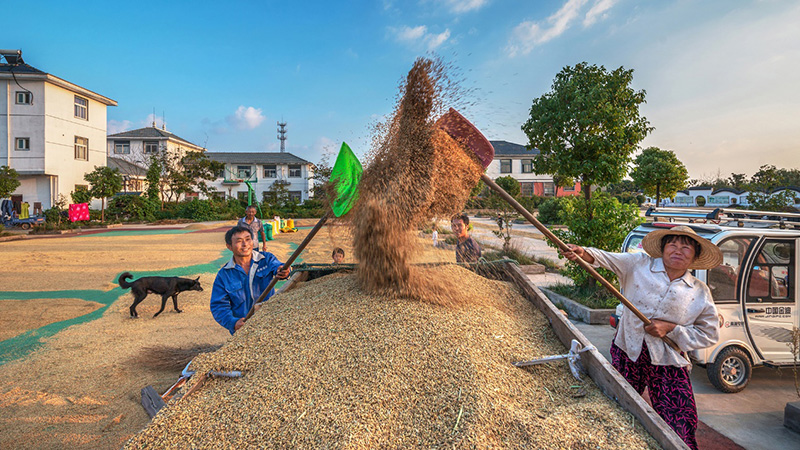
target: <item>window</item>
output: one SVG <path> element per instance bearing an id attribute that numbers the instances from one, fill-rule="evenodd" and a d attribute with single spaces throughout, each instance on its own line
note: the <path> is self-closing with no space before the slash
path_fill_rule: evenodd
<path id="1" fill-rule="evenodd" d="M 23 138 L 15 138 L 16 142 L 15 149 L 19 151 L 29 151 L 30 149 L 30 138 L 25 137 Z"/>
<path id="2" fill-rule="evenodd" d="M 500 173 L 511 173 L 512 171 L 512 164 L 510 159 L 502 159 L 504 160 L 500 160 Z"/>
<path id="3" fill-rule="evenodd" d="M 159 144 L 158 141 L 145 141 L 144 144 L 144 154 L 154 154 L 158 153 Z"/>
<path id="4" fill-rule="evenodd" d="M 297 202 L 299 203 L 301 201 L 302 195 L 301 191 L 289 191 L 289 197 L 290 201 Z"/>
<path id="5" fill-rule="evenodd" d="M 240 201 L 245 202 L 247 202 L 249 198 L 248 195 L 248 191 L 238 191 L 237 193 L 237 197 Z"/>
<path id="6" fill-rule="evenodd" d="M 130 154 L 130 141 L 114 141 L 114 153 L 117 154 Z"/>
<path id="7" fill-rule="evenodd" d="M 88 99 L 75 95 L 74 98 L 74 113 L 75 117 L 84 120 L 88 120 Z"/>
<path id="8" fill-rule="evenodd" d="M 530 182 L 522 182 L 521 184 L 520 182 L 521 195 L 523 196 L 527 196 L 529 197 L 533 195 L 534 189 L 534 183 Z M 524 169 L 524 164 L 523 167 Z"/>
<path id="9" fill-rule="evenodd" d="M 742 265 L 745 255 L 754 238 L 746 237 L 737 237 L 728 239 L 720 243 L 719 247 L 723 255 L 723 262 L 718 266 L 708 271 L 708 285 L 711 290 L 715 303 L 727 303 L 736 302 L 737 296 L 737 283 Z"/>
<path id="10" fill-rule="evenodd" d="M 240 178 L 245 179 L 249 179 L 251 175 L 251 166 L 237 166 L 237 177 Z"/>
<path id="11" fill-rule="evenodd" d="M 75 145 L 74 146 L 74 156 L 76 160 L 81 160 L 88 161 L 88 139 L 86 138 L 75 136 L 74 141 Z"/>
<path id="12" fill-rule="evenodd" d="M 17 91 L 16 94 L 16 104 L 31 104 L 32 102 L 32 96 L 31 92 L 27 91 Z"/>
<path id="13" fill-rule="evenodd" d="M 263 168 L 264 174 L 264 178 L 276 178 L 277 176 L 277 168 L 275 164 L 271 164 L 273 165 L 264 165 Z"/>
<path id="14" fill-rule="evenodd" d="M 292 178 L 300 178 L 301 176 L 301 166 L 299 165 L 289 165 L 289 177 Z"/>
<path id="15" fill-rule="evenodd" d="M 571 185 L 573 186 L 565 187 L 564 186 L 563 191 L 566 192 L 574 192 L 575 190 L 575 185 Z"/>
<path id="16" fill-rule="evenodd" d="M 522 173 L 531 173 L 533 172 L 532 165 L 532 160 L 530 159 L 523 159 L 522 161 L 521 159 L 522 167 Z"/>
<path id="17" fill-rule="evenodd" d="M 554 195 L 555 190 L 555 186 L 553 182 L 546 182 L 544 183 L 543 184 L 543 194 L 546 196 L 550 196 Z"/>
<path id="18" fill-rule="evenodd" d="M 211 192 L 211 198 L 223 200 L 225 200 L 225 192 L 221 191 L 213 191 L 215 192 Z"/>
<path id="19" fill-rule="evenodd" d="M 757 303 L 794 302 L 794 286 L 793 282 L 794 272 L 794 241 L 769 240 L 763 246 L 757 256 L 749 276 L 746 303 Z"/>

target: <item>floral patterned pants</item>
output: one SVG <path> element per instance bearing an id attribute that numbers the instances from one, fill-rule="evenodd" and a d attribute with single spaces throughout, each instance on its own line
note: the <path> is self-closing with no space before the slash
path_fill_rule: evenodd
<path id="1" fill-rule="evenodd" d="M 630 360 L 626 354 L 612 342 L 610 351 L 612 358 L 612 364 L 640 395 L 647 386 L 653 408 L 690 448 L 696 450 L 697 446 L 695 435 L 698 423 L 697 411 L 689 374 L 687 368 L 668 366 L 659 366 L 651 364 L 648 348 L 644 342 L 641 354 L 635 362 Z"/>

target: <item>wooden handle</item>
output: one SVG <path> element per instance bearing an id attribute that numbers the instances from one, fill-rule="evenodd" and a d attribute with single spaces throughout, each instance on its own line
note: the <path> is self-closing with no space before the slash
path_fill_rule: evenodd
<path id="1" fill-rule="evenodd" d="M 328 210 L 313 228 L 298 247 L 281 267 L 279 270 L 284 270 L 290 267 L 295 260 L 302 252 L 317 233 L 329 218 L 332 212 Z M 277 276 L 274 276 L 268 286 L 260 295 L 253 305 L 244 319 L 245 323 L 254 314 L 255 310 L 255 305 L 261 303 L 269 292 L 272 290 L 278 281 Z"/>
<path id="2" fill-rule="evenodd" d="M 492 180 L 485 172 L 482 176 L 482 181 L 496 192 L 518 212 L 522 215 L 560 249 L 565 252 L 570 251 L 569 247 L 539 221 L 509 194 Z M 596 280 L 599 282 L 626 307 L 632 311 L 645 325 L 650 325 L 651 321 L 646 317 L 621 293 L 608 281 L 584 260 L 579 257 L 574 261 L 585 270 Z M 680 348 L 668 337 L 665 336 L 661 339 L 677 352 L 681 352 Z"/>

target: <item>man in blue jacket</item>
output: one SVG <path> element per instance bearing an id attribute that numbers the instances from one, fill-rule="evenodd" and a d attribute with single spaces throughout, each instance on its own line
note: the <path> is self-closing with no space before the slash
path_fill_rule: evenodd
<path id="1" fill-rule="evenodd" d="M 271 281 L 273 277 L 277 275 L 278 279 L 284 279 L 288 277 L 292 269 L 280 270 L 282 264 L 272 253 L 254 251 L 252 233 L 248 227 L 236 226 L 227 231 L 225 235 L 226 247 L 233 252 L 233 257 L 221 268 L 216 277 L 211 294 L 210 307 L 213 316 L 218 323 L 233 333 L 244 325 L 244 318 L 258 298 Z M 274 289 L 265 298 L 269 299 L 274 293 Z"/>

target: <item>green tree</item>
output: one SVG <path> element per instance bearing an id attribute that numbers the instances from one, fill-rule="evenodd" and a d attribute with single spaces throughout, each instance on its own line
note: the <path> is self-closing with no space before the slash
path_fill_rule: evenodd
<path id="1" fill-rule="evenodd" d="M 635 161 L 636 165 L 630 175 L 634 182 L 643 189 L 645 194 L 656 199 L 656 205 L 659 205 L 662 197 L 674 197 L 679 190 L 685 189 L 688 178 L 688 170 L 672 151 L 660 149 L 656 147 L 649 147 L 636 157 Z"/>
<path id="2" fill-rule="evenodd" d="M 560 179 L 577 179 L 581 181 L 586 202 L 591 203 L 591 186 L 619 182 L 627 172 L 628 166 L 639 143 L 652 130 L 647 119 L 639 115 L 639 105 L 645 102 L 645 91 L 635 91 L 630 86 L 634 72 L 621 67 L 609 72 L 605 67 L 593 65 L 583 62 L 572 67 L 568 66 L 556 75 L 551 91 L 534 100 L 530 112 L 530 117 L 521 128 L 529 138 L 529 148 L 539 148 L 540 153 L 533 158 L 533 170 L 537 173 L 552 174 Z M 593 209 L 587 205 L 586 211 L 591 214 Z"/>
<path id="3" fill-rule="evenodd" d="M 220 172 L 224 170 L 224 163 L 211 160 L 204 152 L 190 151 L 182 158 L 181 163 L 183 170 L 179 177 L 180 183 L 178 183 L 176 189 L 180 194 L 184 194 L 198 191 L 207 196 L 211 196 L 211 187 L 206 183 L 215 180 Z"/>
<path id="4" fill-rule="evenodd" d="M 513 197 L 516 197 L 520 195 L 521 189 L 520 183 L 516 179 L 511 176 L 504 176 L 496 179 L 495 182 L 509 194 Z"/>
<path id="5" fill-rule="evenodd" d="M 561 222 L 568 227 L 564 230 L 554 230 L 554 234 L 565 242 L 579 245 L 584 247 L 588 246 L 608 251 L 620 251 L 623 241 L 629 232 L 645 220 L 639 216 L 638 206 L 629 204 L 623 205 L 615 198 L 600 192 L 589 206 L 595 209 L 591 214 L 594 219 L 590 221 L 584 220 L 590 214 L 585 211 L 587 203 L 575 197 L 565 197 L 561 199 L 563 209 L 559 213 Z M 598 290 L 602 287 L 588 273 L 575 263 L 569 262 L 566 267 L 565 274 L 573 280 L 576 285 Z M 612 272 L 601 269 L 600 271 L 606 279 L 613 282 L 616 278 Z M 549 246 L 556 246 L 548 241 Z"/>
<path id="6" fill-rule="evenodd" d="M 0 198 L 8 198 L 21 184 L 18 178 L 18 174 L 16 170 L 4 165 L 0 167 Z"/>
<path id="7" fill-rule="evenodd" d="M 117 168 L 101 167 L 95 167 L 95 170 L 84 175 L 84 179 L 90 183 L 89 193 L 93 198 L 97 198 L 101 200 L 101 222 L 104 222 L 104 215 L 106 202 L 106 198 L 111 197 L 118 193 L 122 190 L 122 177 Z"/>
<path id="8" fill-rule="evenodd" d="M 146 176 L 147 188 L 146 195 L 149 200 L 162 206 L 159 187 L 161 170 L 160 163 L 156 157 L 151 157 Z"/>
<path id="9" fill-rule="evenodd" d="M 69 194 L 74 204 L 87 203 L 91 202 L 92 196 L 88 189 L 81 187 L 77 187 L 74 191 Z"/>

